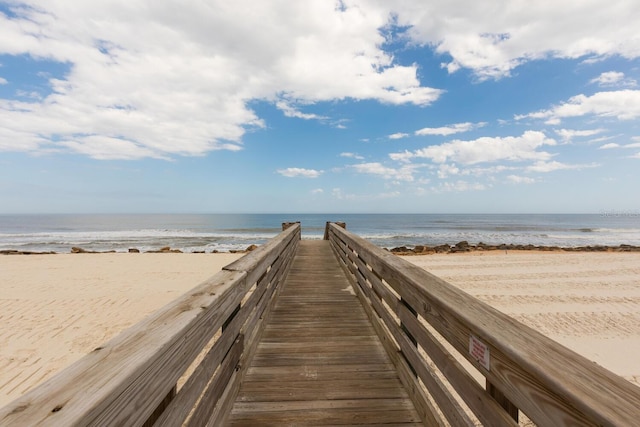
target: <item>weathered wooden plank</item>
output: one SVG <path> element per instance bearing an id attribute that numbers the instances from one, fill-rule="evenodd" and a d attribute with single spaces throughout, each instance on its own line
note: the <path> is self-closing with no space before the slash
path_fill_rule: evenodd
<path id="1" fill-rule="evenodd" d="M 268 283 L 258 286 L 230 322 L 225 322 L 226 328 L 217 341 L 183 386 L 177 396 L 158 421 L 156 425 L 164 425 L 169 426 L 181 424 L 189 414 L 220 363 L 230 349 L 250 315 L 256 308 L 257 302 L 261 300 L 267 289 Z"/>
<path id="2" fill-rule="evenodd" d="M 366 424 L 376 424 L 383 416 L 387 422 L 414 423 L 419 418 L 400 383 L 398 376 L 356 296 L 350 291 L 351 285 L 343 273 L 327 242 L 303 242 L 299 246 L 295 258 L 270 317 L 262 338 L 245 376 L 229 420 L 232 425 L 284 425 L 302 421 L 307 424 L 321 423 L 339 425 L 352 425 L 364 420 Z M 350 400 L 360 401 L 359 409 L 344 408 L 336 412 L 321 406 L 325 402 L 345 402 Z M 375 403 L 391 397 L 401 404 L 386 414 Z M 293 408 L 303 402 L 312 409 L 299 410 L 297 416 Z M 262 409 L 248 411 L 247 402 Z M 290 405 L 287 410 L 277 410 L 285 405 Z"/>
<path id="3" fill-rule="evenodd" d="M 244 382 L 236 400 L 241 402 L 252 401 L 256 402 L 299 400 L 316 400 L 321 399 L 334 400 L 347 399 L 357 397 L 362 399 L 397 398 L 407 398 L 408 396 L 405 390 L 400 386 L 397 378 L 391 379 L 361 379 L 322 381 L 318 380 L 312 381 L 291 381 L 286 383 L 278 382 Z"/>
<path id="4" fill-rule="evenodd" d="M 277 282 L 287 273 L 300 234 L 299 225 L 269 242 L 243 259 L 228 266 L 221 272 L 141 322 L 100 347 L 41 386 L 0 410 L 0 424 L 35 425 L 106 425 L 123 424 L 140 425 L 146 420 L 175 386 L 177 380 L 217 330 L 224 324 L 229 333 L 222 336 L 209 361 L 215 368 L 231 333 L 237 335 L 240 325 L 239 316 L 246 320 L 247 314 L 232 316 L 248 289 L 258 281 Z M 268 305 L 258 303 L 261 290 L 257 289 L 255 298 L 249 298 L 248 304 L 256 303 L 256 308 L 264 310 Z M 256 317 L 261 318 L 262 311 Z"/>
<path id="5" fill-rule="evenodd" d="M 241 402 L 237 404 L 238 413 L 232 413 L 231 420 L 231 425 L 314 425 L 318 424 L 327 425 L 361 425 L 414 423 L 419 422 L 419 418 L 413 409 L 409 400 L 405 399 L 360 399 L 354 400 L 302 401 L 287 402 L 274 404 L 270 402 L 248 403 Z"/>
<path id="6" fill-rule="evenodd" d="M 438 412 L 429 399 L 418 382 L 410 367 L 400 353 L 397 342 L 393 337 L 388 327 L 382 326 L 385 322 L 376 311 L 372 304 L 381 305 L 380 301 L 375 298 L 373 300 L 366 295 L 367 290 L 370 291 L 367 286 L 361 287 L 357 282 L 356 273 L 349 276 L 354 282 L 353 286 L 360 301 L 379 337 L 388 355 L 393 363 L 401 381 L 422 421 L 425 425 L 434 426 L 444 426 L 444 421 L 440 419 Z M 348 269 L 343 263 L 343 266 L 348 274 Z M 346 253 L 342 252 L 341 256 L 345 257 Z M 388 314 L 381 309 L 382 313 Z"/>
<path id="7" fill-rule="evenodd" d="M 256 282 L 261 275 L 267 270 L 268 266 L 272 265 L 288 245 L 296 246 L 300 237 L 300 225 L 297 224 L 280 233 L 277 237 L 270 240 L 253 251 L 224 267 L 223 269 L 227 271 L 243 271 L 248 273 L 247 282 L 252 285 Z"/>
<path id="8" fill-rule="evenodd" d="M 517 424 L 485 391 L 456 359 L 453 355 L 446 350 L 429 331 L 424 328 L 413 315 L 407 313 L 406 309 L 401 308 L 398 314 L 404 323 L 425 350 L 431 359 L 446 376 L 448 381 L 484 425 L 501 426 L 513 426 Z"/>
<path id="9" fill-rule="evenodd" d="M 224 423 L 233 406 L 235 399 L 253 358 L 264 331 L 265 324 L 269 317 L 272 308 L 284 285 L 284 280 L 290 272 L 295 251 L 298 245 L 298 239 L 294 239 L 284 251 L 281 257 L 274 264 L 270 272 L 274 274 L 273 278 L 268 278 L 268 287 L 249 319 L 240 331 L 246 336 L 247 348 L 241 357 L 239 364 L 240 369 L 231 376 L 229 383 L 214 410 L 206 426 L 216 427 Z"/>
<path id="10" fill-rule="evenodd" d="M 246 273 L 225 271 L 219 273 L 149 317 L 106 343 L 40 386 L 0 410 L 0 424 L 21 425 L 70 425 L 77 423 L 84 425 L 142 424 L 152 413 L 225 319 L 224 315 L 232 312 L 242 298 L 241 285 L 246 277 Z"/>
<path id="11" fill-rule="evenodd" d="M 232 347 L 209 384 L 202 397 L 188 421 L 188 426 L 193 427 L 205 425 L 211 416 L 218 400 L 229 385 L 229 381 L 235 370 L 244 349 L 244 338 L 241 334 L 235 341 Z M 175 426 L 181 424 L 171 424 Z"/>
<path id="12" fill-rule="evenodd" d="M 470 361 L 515 404 L 535 422 L 541 425 L 559 425 L 575 423 L 610 425 L 630 425 L 640 419 L 640 391 L 635 386 L 527 327 L 419 268 L 351 234 L 332 226 L 331 231 L 356 250 L 357 254 L 463 355 Z M 473 334 L 486 345 L 490 354 L 490 367 L 486 369 L 468 354 L 469 341 Z"/>

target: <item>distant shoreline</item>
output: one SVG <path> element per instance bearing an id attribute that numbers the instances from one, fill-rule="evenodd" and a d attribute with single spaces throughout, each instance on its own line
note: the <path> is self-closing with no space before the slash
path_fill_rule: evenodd
<path id="1" fill-rule="evenodd" d="M 435 246 L 421 245 L 404 245 L 391 248 L 382 248 L 397 255 L 405 256 L 472 252 L 495 251 L 528 251 L 551 252 L 640 252 L 640 246 L 624 244 L 617 245 L 595 245 L 571 247 L 567 246 L 557 246 L 510 244 L 489 245 L 481 242 L 477 244 L 471 244 L 466 241 L 462 241 L 452 245 L 444 244 Z M 214 250 L 209 252 L 203 251 L 185 251 L 169 247 L 165 247 L 155 250 L 142 251 L 136 248 L 131 248 L 126 251 L 119 252 L 115 250 L 97 251 L 88 250 L 78 247 L 72 247 L 70 252 L 42 251 L 0 250 L 0 255 L 45 255 L 68 254 L 97 254 L 120 253 L 162 253 L 225 254 L 242 254 L 250 252 L 259 247 L 255 243 L 242 250 L 232 250 L 224 251 Z"/>
<path id="2" fill-rule="evenodd" d="M 404 246 L 396 247 L 387 250 L 398 255 L 422 255 L 452 253 L 462 253 L 480 251 L 506 251 L 510 250 L 525 251 L 554 252 L 640 252 L 640 246 L 622 244 L 615 246 L 603 245 L 583 246 L 569 247 L 555 246 L 511 244 L 490 245 L 482 243 L 475 244 L 469 244 L 466 240 L 453 245 L 448 245 L 428 246 L 418 245 L 411 247 Z"/>

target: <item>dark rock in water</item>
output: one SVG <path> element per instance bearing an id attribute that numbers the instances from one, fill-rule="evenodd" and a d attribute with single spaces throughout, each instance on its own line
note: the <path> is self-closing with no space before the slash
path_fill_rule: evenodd
<path id="1" fill-rule="evenodd" d="M 166 247 L 162 247 L 160 250 L 160 252 L 170 252 L 171 250 L 172 249 L 168 246 Z"/>
<path id="2" fill-rule="evenodd" d="M 413 252 L 405 246 L 400 246 L 402 247 L 396 247 L 391 249 L 391 252 L 394 253 L 400 253 Z"/>
<path id="3" fill-rule="evenodd" d="M 82 248 L 78 247 L 72 247 L 71 249 L 71 253 L 87 253 L 87 251 Z"/>
<path id="4" fill-rule="evenodd" d="M 416 245 L 413 250 L 416 253 L 422 253 L 427 251 L 428 249 L 429 248 L 422 245 Z"/>
<path id="5" fill-rule="evenodd" d="M 203 254 L 206 252 L 204 251 L 198 251 L 194 250 L 193 252 L 192 250 L 192 253 L 197 254 Z"/>
<path id="6" fill-rule="evenodd" d="M 258 246 L 254 244 L 253 244 L 248 247 L 247 247 L 245 251 L 248 252 L 250 252 L 258 248 Z"/>
<path id="7" fill-rule="evenodd" d="M 214 253 L 218 253 L 220 252 L 216 249 L 215 249 L 211 252 Z"/>
<path id="8" fill-rule="evenodd" d="M 140 250 L 136 248 L 129 248 L 128 251 L 130 253 L 140 253 Z"/>

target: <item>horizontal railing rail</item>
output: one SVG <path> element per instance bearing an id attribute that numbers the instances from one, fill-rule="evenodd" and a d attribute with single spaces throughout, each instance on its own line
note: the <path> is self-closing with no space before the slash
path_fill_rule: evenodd
<path id="1" fill-rule="evenodd" d="M 273 239 L 231 264 L 192 290 L 101 346 L 52 378 L 0 410 L 0 425 L 30 426 L 35 425 L 67 426 L 114 425 L 172 426 L 177 425 L 219 425 L 229 412 L 244 372 L 243 368 L 255 349 L 269 309 L 289 268 L 300 238 L 300 225 L 294 223 Z M 178 389 L 177 382 L 182 378 L 185 382 Z M 187 379 L 183 378 L 187 371 L 192 372 Z"/>
<path id="2" fill-rule="evenodd" d="M 382 249 L 334 224 L 328 224 L 326 235 L 348 274 L 373 324 L 381 338 L 418 410 L 429 425 L 474 426 L 474 417 L 486 426 L 514 426 L 520 410 L 539 426 L 584 425 L 623 426 L 637 425 L 640 419 L 640 388 L 502 313 L 420 268 Z M 463 364 L 468 362 L 486 379 L 486 384 L 480 384 Z"/>

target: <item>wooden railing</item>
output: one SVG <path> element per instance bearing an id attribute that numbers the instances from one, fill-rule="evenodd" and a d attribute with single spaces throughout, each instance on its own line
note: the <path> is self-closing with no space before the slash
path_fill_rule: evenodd
<path id="1" fill-rule="evenodd" d="M 472 426 L 478 420 L 486 426 L 514 426 L 520 410 L 539 426 L 591 425 L 614 426 L 631 426 L 640 424 L 640 388 L 485 304 L 433 275 L 345 230 L 336 224 L 327 224 L 326 234 L 349 276 L 372 322 L 396 366 L 404 384 L 427 425 Z M 486 384 L 479 383 L 462 363 L 470 364 L 486 378 Z"/>
<path id="2" fill-rule="evenodd" d="M 165 426 L 186 425 L 218 425 L 230 409 L 247 365 L 258 341 L 266 315 L 292 260 L 300 238 L 300 224 L 293 223 L 272 240 L 226 267 L 222 271 L 144 320 L 98 348 L 45 383 L 0 410 L 0 425 L 32 426 L 147 425 Z M 177 383 L 186 371 L 193 372 L 178 390 Z"/>

